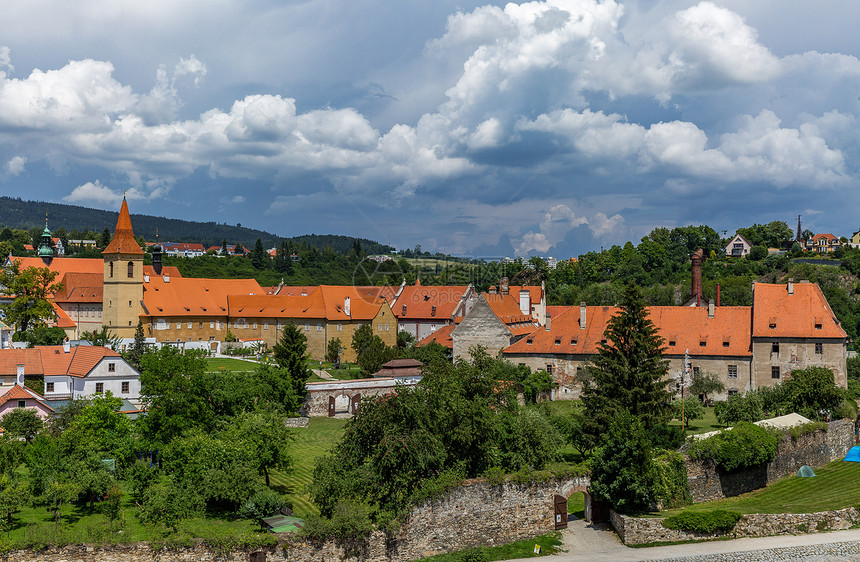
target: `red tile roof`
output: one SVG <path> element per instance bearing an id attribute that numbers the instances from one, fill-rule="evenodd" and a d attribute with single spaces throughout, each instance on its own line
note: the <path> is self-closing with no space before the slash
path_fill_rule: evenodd
<path id="1" fill-rule="evenodd" d="M 104 260 L 96 258 L 75 258 L 55 257 L 51 260 L 50 264 L 46 264 L 41 258 L 33 257 L 11 257 L 18 264 L 21 271 L 29 267 L 48 267 L 49 271 L 54 271 L 58 273 L 56 279 L 59 280 L 67 273 L 86 273 L 104 275 Z"/>
<path id="2" fill-rule="evenodd" d="M 143 265 L 143 274 L 151 277 L 154 276 L 167 276 L 171 278 L 178 278 L 182 277 L 180 270 L 175 266 L 163 266 L 160 274 L 156 273 L 152 265 Z"/>
<path id="3" fill-rule="evenodd" d="M 418 346 L 424 346 L 430 344 L 431 342 L 435 342 L 449 349 L 453 350 L 453 340 L 451 334 L 457 324 L 452 324 L 441 327 L 415 344 Z"/>
<path id="4" fill-rule="evenodd" d="M 15 375 L 19 364 L 25 365 L 25 375 L 68 375 L 78 377 L 85 377 L 104 357 L 122 357 L 118 353 L 109 348 L 97 346 L 78 346 L 70 348 L 69 353 L 65 353 L 63 346 L 38 346 L 28 349 L 0 349 L 0 375 Z"/>
<path id="5" fill-rule="evenodd" d="M 839 324 L 818 285 L 814 283 L 793 283 L 793 294 L 789 294 L 786 284 L 775 284 L 755 283 L 754 290 L 752 337 L 840 338 L 846 338 L 847 334 Z"/>
<path id="6" fill-rule="evenodd" d="M 751 307 L 716 307 L 713 318 L 708 318 L 708 307 L 692 307 L 669 306 L 665 307 L 648 307 L 649 316 L 657 329 L 659 335 L 664 338 L 665 355 L 683 355 L 688 349 L 691 356 L 713 355 L 747 357 L 751 356 L 750 320 Z M 609 320 L 621 310 L 615 307 L 589 306 L 586 310 L 586 329 L 580 329 L 580 307 L 574 307 L 552 318 L 550 331 L 540 327 L 505 349 L 504 353 L 517 354 L 575 354 L 592 355 L 597 353 Z"/>
<path id="7" fill-rule="evenodd" d="M 104 254 L 122 254 L 141 255 L 145 253 L 138 243 L 134 236 L 130 217 L 126 200 L 123 198 L 121 207 L 113 238 L 106 248 L 101 252 Z"/>
<path id="8" fill-rule="evenodd" d="M 150 276 L 149 282 L 143 282 L 143 296 L 145 315 L 152 317 L 203 316 L 226 316 L 228 304 L 227 299 L 228 295 L 260 295 L 265 293 L 255 279 L 211 279 L 172 277 L 167 282 L 162 275 Z"/>
<path id="9" fill-rule="evenodd" d="M 61 280 L 62 285 L 62 289 L 55 294 L 55 301 L 67 303 L 102 303 L 103 299 L 103 272 L 95 273 L 86 273 L 66 272 Z"/>
<path id="10" fill-rule="evenodd" d="M 373 319 L 379 312 L 380 307 L 385 303 L 376 287 L 328 286 L 322 285 L 306 296 L 276 295 L 247 295 L 235 294 L 228 297 L 230 316 L 245 316 L 255 318 L 308 318 L 325 319 L 329 321 L 366 320 Z M 346 315 L 345 306 L 346 297 L 350 302 L 350 314 Z"/>
<path id="11" fill-rule="evenodd" d="M 432 286 L 408 285 L 403 288 L 392 309 L 399 320 L 416 320 L 449 319 L 453 316 L 455 310 L 461 301 L 461 297 L 466 293 L 468 286 Z"/>
<path id="12" fill-rule="evenodd" d="M 523 314 L 515 297 L 510 294 L 506 295 L 483 293 L 481 296 L 486 300 L 492 311 L 508 328 L 516 336 L 526 334 L 534 330 L 536 325 L 530 314 Z"/>
<path id="13" fill-rule="evenodd" d="M 44 397 L 28 388 L 20 386 L 16 384 L 0 396 L 0 406 L 11 400 L 34 400 L 49 411 L 55 411 L 46 402 Z"/>

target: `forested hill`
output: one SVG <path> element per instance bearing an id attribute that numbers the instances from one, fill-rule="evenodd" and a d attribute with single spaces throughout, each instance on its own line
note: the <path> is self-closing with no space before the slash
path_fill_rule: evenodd
<path id="1" fill-rule="evenodd" d="M 19 198 L 0 197 L 0 225 L 20 229 L 43 228 L 46 214 L 52 231 L 63 227 L 68 233 L 74 230 L 101 233 L 105 228 L 114 229 L 118 213 L 59 203 L 24 201 Z M 251 249 L 258 238 L 262 240 L 265 247 L 272 247 L 281 239 L 278 235 L 260 230 L 211 222 L 198 222 L 137 214 L 131 214 L 135 234 L 153 241 L 158 230 L 159 240 L 177 242 L 198 242 L 207 247 L 220 244 L 225 240 L 230 244 L 240 243 Z M 341 235 L 319 235 L 311 234 L 288 239 L 306 243 L 310 246 L 321 249 L 328 245 L 341 254 L 354 247 L 355 238 Z M 363 250 L 369 254 L 386 253 L 394 248 L 369 240 L 358 239 Z"/>

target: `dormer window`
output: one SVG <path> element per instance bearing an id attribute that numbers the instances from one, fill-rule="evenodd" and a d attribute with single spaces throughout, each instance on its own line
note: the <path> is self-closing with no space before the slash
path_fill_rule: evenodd
<path id="1" fill-rule="evenodd" d="M 578 341 L 576 338 L 572 338 L 570 342 L 571 345 L 577 345 Z"/>
<path id="2" fill-rule="evenodd" d="M 528 345 L 532 345 L 533 343 L 533 338 L 528 338 L 526 341 L 526 342 Z"/>
<path id="3" fill-rule="evenodd" d="M 431 316 L 435 316 L 436 315 L 436 311 L 437 309 L 436 305 L 432 305 L 431 310 Z"/>
<path id="4" fill-rule="evenodd" d="M 699 342 L 699 346 L 702 347 L 706 347 L 707 343 L 707 341 L 705 340 L 700 340 Z"/>
<path id="5" fill-rule="evenodd" d="M 557 338 L 555 341 L 555 345 L 560 345 L 561 343 L 561 338 Z"/>
<path id="6" fill-rule="evenodd" d="M 673 340 L 669 340 L 668 345 L 671 346 L 675 346 L 676 344 L 676 340 L 672 339 Z"/>

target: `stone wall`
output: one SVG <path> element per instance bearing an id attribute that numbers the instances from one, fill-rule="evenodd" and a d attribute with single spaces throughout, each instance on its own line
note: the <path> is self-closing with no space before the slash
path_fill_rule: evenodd
<path id="1" fill-rule="evenodd" d="M 751 514 L 742 516 L 733 530 L 727 533 L 718 533 L 706 534 L 667 529 L 662 524 L 664 518 L 641 518 L 631 517 L 611 512 L 610 521 L 625 545 L 636 545 L 660 542 L 711 539 L 723 537 L 730 538 L 755 537 L 812 533 L 834 530 L 848 529 L 860 524 L 860 512 L 854 507 L 841 510 L 800 514 Z"/>
<path id="2" fill-rule="evenodd" d="M 836 420 L 827 424 L 827 429 L 799 436 L 795 441 L 789 434 L 785 436 L 779 444 L 774 461 L 765 466 L 729 474 L 720 472 L 712 461 L 700 461 L 687 458 L 685 461 L 692 500 L 697 503 L 730 497 L 764 487 L 770 483 L 795 473 L 803 465 L 818 467 L 845 456 L 854 443 L 853 424 L 852 420 Z"/>
<path id="3" fill-rule="evenodd" d="M 542 483 L 520 484 L 510 481 L 497 485 L 492 485 L 482 479 L 470 480 L 443 498 L 428 501 L 412 510 L 398 535 L 392 540 L 391 561 L 400 562 L 480 546 L 500 545 L 554 531 L 554 494 L 568 496 L 575 491 L 584 491 L 590 481 L 588 476 Z"/>
<path id="4" fill-rule="evenodd" d="M 359 379 L 339 381 L 306 383 L 307 398 L 300 412 L 300 416 L 321 417 L 329 415 L 329 398 L 334 398 L 336 406 L 335 414 L 352 416 L 353 412 L 352 405 L 354 399 L 358 398 L 379 396 L 393 393 L 397 385 L 414 386 L 417 382 L 417 378 L 403 377 L 394 378 L 387 377 Z"/>
<path id="5" fill-rule="evenodd" d="M 285 426 L 289 428 L 307 428 L 309 424 L 309 417 L 296 417 L 294 418 L 289 418 L 285 420 Z"/>

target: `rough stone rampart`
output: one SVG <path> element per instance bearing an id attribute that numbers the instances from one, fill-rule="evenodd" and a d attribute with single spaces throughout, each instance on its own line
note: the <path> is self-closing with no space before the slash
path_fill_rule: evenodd
<path id="1" fill-rule="evenodd" d="M 749 470 L 729 474 L 719 471 L 712 461 L 703 461 L 686 458 L 685 462 L 692 500 L 696 503 L 715 500 L 734 496 L 764 487 L 770 483 L 795 473 L 803 465 L 818 467 L 845 456 L 854 443 L 853 424 L 852 420 L 837 420 L 828 423 L 826 430 L 821 430 L 801 435 L 795 440 L 789 435 L 784 436 L 778 447 L 775 459 L 766 465 Z"/>
<path id="2" fill-rule="evenodd" d="M 638 518 L 610 512 L 610 521 L 622 541 L 626 545 L 639 545 L 660 542 L 711 539 L 724 537 L 731 538 L 755 537 L 812 533 L 834 530 L 848 529 L 860 523 L 860 513 L 855 507 L 824 512 L 797 514 L 755 514 L 743 515 L 731 532 L 706 534 L 667 529 L 662 524 L 664 518 Z"/>

